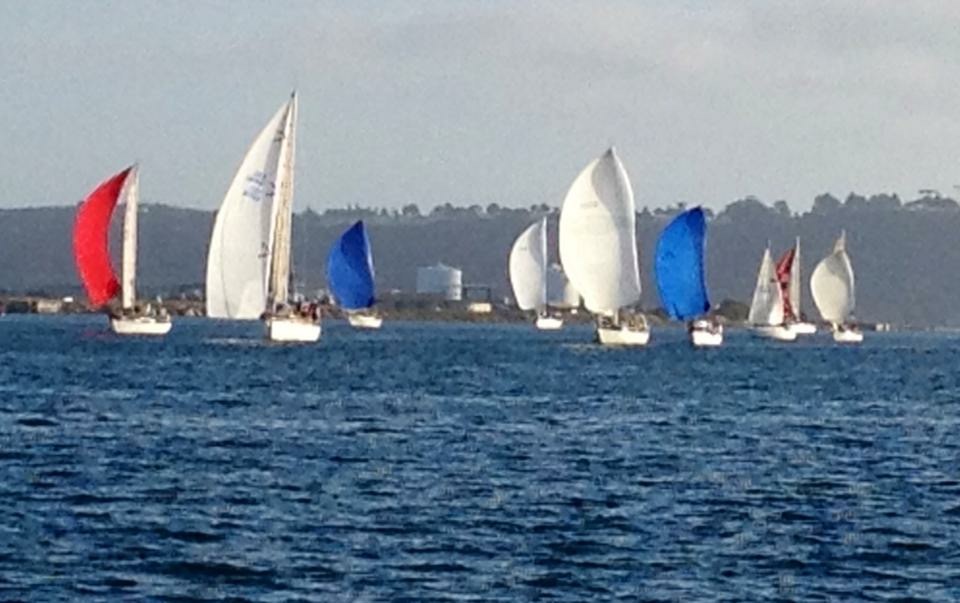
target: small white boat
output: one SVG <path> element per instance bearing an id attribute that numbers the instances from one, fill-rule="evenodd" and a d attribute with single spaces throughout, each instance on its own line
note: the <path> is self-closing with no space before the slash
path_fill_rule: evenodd
<path id="1" fill-rule="evenodd" d="M 764 252 L 759 269 L 748 317 L 748 321 L 754 334 L 763 338 L 786 342 L 795 341 L 797 335 L 788 325 L 784 324 L 785 306 L 783 293 L 768 245 Z"/>
<path id="2" fill-rule="evenodd" d="M 846 326 L 848 327 L 834 329 L 832 335 L 835 342 L 840 343 L 861 343 L 864 337 L 863 332 L 852 326 Z"/>
<path id="3" fill-rule="evenodd" d="M 787 325 L 796 335 L 811 335 L 817 333 L 817 327 L 814 323 L 806 322 L 792 322 Z"/>
<path id="4" fill-rule="evenodd" d="M 539 330 L 560 330 L 563 326 L 563 319 L 557 316 L 545 315 L 538 315 L 534 326 Z"/>
<path id="5" fill-rule="evenodd" d="M 309 318 L 271 316 L 266 318 L 265 325 L 266 337 L 273 342 L 301 343 L 311 343 L 319 340 L 321 333 L 321 324 L 317 321 Z"/>
<path id="6" fill-rule="evenodd" d="M 793 330 L 792 325 L 781 325 L 756 326 L 752 327 L 752 332 L 760 337 L 777 341 L 790 342 L 796 341 L 797 337 L 797 332 Z"/>
<path id="7" fill-rule="evenodd" d="M 855 306 L 855 282 L 853 268 L 845 247 L 846 236 L 843 231 L 836 242 L 832 253 L 819 262 L 811 277 L 811 291 L 816 305 L 823 319 L 833 325 L 833 338 L 836 343 L 860 343 L 863 339 L 863 333 L 850 322 Z"/>
<path id="8" fill-rule="evenodd" d="M 382 328 L 383 319 L 382 316 L 375 314 L 351 312 L 346 314 L 349 325 L 358 329 L 368 329 L 373 330 Z"/>
<path id="9" fill-rule="evenodd" d="M 587 309 L 598 316 L 597 339 L 601 344 L 639 346 L 647 345 L 651 333 L 642 314 L 633 312 L 632 308 L 640 301 L 641 293 L 635 224 L 636 210 L 630 178 L 612 146 L 608 151 L 585 167 L 571 185 L 562 205 L 559 221 L 559 254 L 565 272 L 575 290 L 580 294 Z"/>
<path id="10" fill-rule="evenodd" d="M 723 325 L 714 322 L 709 320 L 697 320 L 692 323 L 689 330 L 690 334 L 691 342 L 694 347 L 716 347 L 722 345 L 723 341 Z"/>
<path id="11" fill-rule="evenodd" d="M 124 335 L 135 335 L 158 336 L 165 335 L 172 329 L 172 322 L 168 317 L 165 321 L 162 317 L 144 316 L 135 316 L 133 317 L 112 317 L 110 322 L 112 330 L 117 334 Z"/>
<path id="12" fill-rule="evenodd" d="M 644 315 L 640 314 L 634 317 L 633 323 L 619 320 L 613 321 L 601 320 L 597 327 L 597 336 L 600 343 L 605 345 L 620 346 L 644 346 L 648 344 L 650 337 L 650 330 Z"/>
<path id="13" fill-rule="evenodd" d="M 115 297 L 120 289 L 122 310 L 110 318 L 110 327 L 116 334 L 160 336 L 168 333 L 172 327 L 171 318 L 161 309 L 155 312 L 149 304 L 143 310 L 136 302 L 136 287 L 139 189 L 139 167 L 134 165 L 99 185 L 80 205 L 74 227 L 74 254 L 83 284 L 93 305 L 102 306 Z M 119 285 L 109 259 L 108 243 L 110 219 L 116 206 L 121 198 L 125 198 L 126 206 L 123 225 L 122 274 Z"/>

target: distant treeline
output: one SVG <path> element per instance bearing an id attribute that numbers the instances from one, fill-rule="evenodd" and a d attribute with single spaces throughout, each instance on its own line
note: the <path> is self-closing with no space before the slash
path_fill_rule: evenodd
<path id="1" fill-rule="evenodd" d="M 932 190 L 921 190 L 918 198 L 904 202 L 896 193 L 884 193 L 874 194 L 868 197 L 851 191 L 843 201 L 829 193 L 817 195 L 809 211 L 795 213 L 785 200 L 777 200 L 768 204 L 754 196 L 748 196 L 731 203 L 718 213 L 706 207 L 706 214 L 711 219 L 733 218 L 746 213 L 770 213 L 785 217 L 800 216 L 806 214 L 825 215 L 848 212 L 930 211 L 941 212 L 960 212 L 960 202 Z M 453 219 L 457 218 L 541 215 L 558 211 L 559 207 L 552 207 L 546 204 L 534 204 L 525 208 L 504 207 L 496 203 L 456 206 L 450 203 L 439 205 L 424 213 L 417 204 L 410 203 L 398 209 L 366 207 L 355 205 L 342 208 L 331 208 L 318 212 L 309 208 L 302 214 L 306 217 L 313 217 L 343 221 L 364 219 L 370 221 L 397 219 L 413 220 L 418 219 Z M 697 204 L 681 202 L 673 205 L 651 209 L 644 205 L 638 212 L 639 218 L 656 217 L 669 217 Z"/>
<path id="2" fill-rule="evenodd" d="M 806 281 L 816 262 L 829 251 L 841 229 L 846 229 L 857 278 L 857 314 L 865 320 L 922 326 L 937 325 L 960 326 L 960 280 L 952 276 L 960 271 L 960 203 L 931 191 L 922 191 L 918 198 L 904 202 L 895 194 L 848 195 L 843 199 L 827 194 L 818 196 L 808 211 L 795 214 L 784 200 L 765 203 L 753 196 L 738 200 L 711 215 L 708 237 L 708 278 L 712 299 L 749 302 L 761 254 L 768 241 L 777 255 L 801 237 L 804 278 L 804 310 L 815 316 Z M 296 281 L 308 293 L 325 286 L 324 268 L 328 247 L 349 223 L 360 218 L 368 222 L 380 290 L 413 290 L 417 267 L 442 262 L 462 268 L 465 283 L 490 286 L 499 299 L 510 296 L 505 259 L 516 236 L 534 220 L 547 215 L 550 254 L 556 262 L 556 225 L 558 208 L 541 204 L 523 208 L 510 208 L 491 203 L 460 206 L 445 203 L 424 213 L 414 203 L 397 209 L 353 207 L 300 212 L 295 216 L 293 251 Z M 58 295 L 80 293 L 70 246 L 75 206 L 0 210 L 0 291 Z M 145 204 L 140 221 L 139 287 L 146 294 L 202 294 L 208 243 L 214 212 L 165 205 Z M 637 224 L 645 307 L 660 306 L 652 276 L 652 252 L 656 238 L 668 219 L 687 204 L 651 209 L 640 207 Z M 120 219 L 113 224 L 112 253 L 119 254 Z"/>

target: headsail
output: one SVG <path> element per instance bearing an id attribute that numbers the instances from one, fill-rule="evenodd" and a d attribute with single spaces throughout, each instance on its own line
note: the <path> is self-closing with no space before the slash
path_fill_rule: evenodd
<path id="1" fill-rule="evenodd" d="M 559 255 L 568 278 L 583 298 L 587 309 L 597 314 L 612 314 L 637 302 L 641 294 L 636 243 L 634 198 L 629 178 L 614 149 L 610 148 L 605 154 L 590 163 L 578 176 L 571 186 L 563 203 L 559 221 Z"/>
<path id="2" fill-rule="evenodd" d="M 569 309 L 578 308 L 580 304 L 580 296 L 571 283 L 570 283 L 559 264 L 551 264 L 548 268 L 546 281 L 547 299 L 548 306 L 560 309 Z"/>
<path id="3" fill-rule="evenodd" d="M 287 118 L 293 102 L 292 98 L 278 110 L 254 141 L 238 169 L 216 216 L 208 255 L 206 281 L 206 307 L 208 316 L 219 318 L 257 319 L 266 309 L 267 279 L 272 244 L 274 201 L 281 151 L 286 140 Z"/>
<path id="4" fill-rule="evenodd" d="M 665 227 L 658 240 L 655 255 L 655 272 L 660 296 L 665 310 L 669 316 L 677 320 L 689 320 L 705 314 L 710 308 L 705 282 L 704 265 L 704 246 L 706 225 L 703 211 L 699 206 L 679 214 Z"/>
<path id="5" fill-rule="evenodd" d="M 338 305 L 345 310 L 357 310 L 371 307 L 374 303 L 374 272 L 371 249 L 363 221 L 358 221 L 341 235 L 329 252 L 327 262 L 327 274 L 328 286 Z"/>
<path id="6" fill-rule="evenodd" d="M 129 168 L 100 184 L 81 204 L 78 209 L 73 230 L 73 251 L 78 272 L 91 304 L 96 307 L 102 306 L 115 296 L 120 288 L 116 275 L 111 265 L 108 242 L 110 221 L 120 195 L 131 169 Z"/>
<path id="7" fill-rule="evenodd" d="M 764 251 L 750 308 L 748 318 L 749 324 L 766 326 L 783 324 L 784 318 L 784 309 L 783 294 L 772 259 L 769 246 Z"/>
<path id="8" fill-rule="evenodd" d="M 777 280 L 781 291 L 783 303 L 785 319 L 793 321 L 799 320 L 799 285 L 800 266 L 797 254 L 799 250 L 799 241 L 796 246 L 786 251 L 777 262 L 776 269 Z"/>
<path id="9" fill-rule="evenodd" d="M 546 255 L 547 251 L 546 226 L 546 218 L 531 225 L 520 234 L 512 247 L 509 258 L 509 276 L 518 307 L 523 310 L 542 309 L 546 306 Z"/>
<path id="10" fill-rule="evenodd" d="M 850 260 L 845 249 L 845 232 L 842 232 L 835 245 L 832 253 L 822 260 L 815 269 L 811 277 L 811 292 L 816 305 L 824 320 L 837 324 L 843 324 L 851 315 L 855 306 L 855 295 L 854 274 Z"/>

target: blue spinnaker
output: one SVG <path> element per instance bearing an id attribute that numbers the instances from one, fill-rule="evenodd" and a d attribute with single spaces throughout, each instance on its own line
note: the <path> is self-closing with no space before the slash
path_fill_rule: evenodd
<path id="1" fill-rule="evenodd" d="M 705 284 L 704 267 L 704 242 L 706 225 L 703 211 L 700 206 L 686 211 L 675 217 L 662 232 L 657 243 L 655 255 L 655 272 L 659 293 L 664 309 L 670 317 L 676 320 L 689 320 L 708 313 L 710 306 Z"/>
<path id="2" fill-rule="evenodd" d="M 374 271 L 370 246 L 365 227 L 362 221 L 358 221 L 341 235 L 330 250 L 327 261 L 327 275 L 328 287 L 339 306 L 346 310 L 357 310 L 371 307 L 374 303 Z"/>

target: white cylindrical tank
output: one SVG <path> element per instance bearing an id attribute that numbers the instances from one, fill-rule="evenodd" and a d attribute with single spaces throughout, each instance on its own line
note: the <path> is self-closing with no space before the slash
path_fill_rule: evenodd
<path id="1" fill-rule="evenodd" d="M 552 264 L 547 271 L 547 302 L 549 306 L 560 309 L 570 309 L 577 308 L 580 304 L 580 296 L 566 277 L 560 265 L 558 264 Z"/>
<path id="2" fill-rule="evenodd" d="M 417 294 L 428 294 L 442 296 L 445 300 L 458 301 L 462 299 L 462 270 L 439 263 L 433 266 L 421 267 L 417 269 L 416 290 Z"/>

